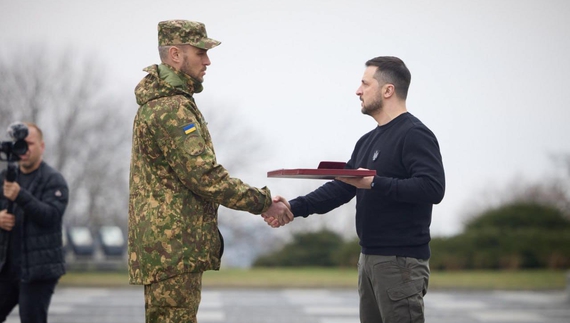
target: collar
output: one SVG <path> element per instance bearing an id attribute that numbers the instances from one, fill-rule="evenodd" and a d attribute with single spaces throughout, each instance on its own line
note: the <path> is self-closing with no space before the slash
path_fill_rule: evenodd
<path id="1" fill-rule="evenodd" d="M 165 63 L 161 63 L 158 67 L 158 72 L 160 78 L 174 87 L 181 90 L 189 92 L 192 94 L 202 92 L 203 88 L 202 83 L 192 77 L 181 71 L 179 71 Z"/>

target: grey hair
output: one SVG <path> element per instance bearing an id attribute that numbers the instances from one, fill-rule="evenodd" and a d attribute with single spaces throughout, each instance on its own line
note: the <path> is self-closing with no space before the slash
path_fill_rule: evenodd
<path id="1" fill-rule="evenodd" d="M 158 49 L 160 58 L 163 62 L 168 59 L 168 55 L 169 49 L 173 46 L 159 46 Z"/>

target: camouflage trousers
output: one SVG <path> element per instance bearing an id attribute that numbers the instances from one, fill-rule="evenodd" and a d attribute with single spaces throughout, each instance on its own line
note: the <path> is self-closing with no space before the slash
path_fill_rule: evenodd
<path id="1" fill-rule="evenodd" d="M 187 273 L 167 279 L 159 282 L 144 286 L 146 323 L 197 323 L 196 316 L 201 299 L 202 273 L 199 273 Z"/>

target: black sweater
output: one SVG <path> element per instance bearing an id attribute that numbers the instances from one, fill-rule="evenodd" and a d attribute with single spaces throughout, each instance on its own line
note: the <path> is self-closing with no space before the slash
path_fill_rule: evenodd
<path id="1" fill-rule="evenodd" d="M 346 167 L 350 169 L 364 168 L 376 170 L 377 174 L 374 178 L 372 189 L 357 189 L 353 186 L 335 180 L 326 183 L 308 195 L 299 197 L 290 201 L 293 215 L 305 217 L 314 213 L 322 214 L 348 202 L 356 195 L 357 199 L 356 210 L 356 230 L 359 237 L 362 253 L 372 255 L 390 255 L 428 259 L 430 255 L 429 243 L 430 239 L 429 227 L 431 223 L 432 206 L 443 199 L 445 187 L 444 171 L 438 142 L 434 134 L 418 119 L 409 113 L 404 113 L 385 125 L 379 126 L 360 138 Z"/>

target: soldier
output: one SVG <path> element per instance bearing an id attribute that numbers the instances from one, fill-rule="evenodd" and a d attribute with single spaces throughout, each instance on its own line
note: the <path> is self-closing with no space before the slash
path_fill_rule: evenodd
<path id="1" fill-rule="evenodd" d="M 130 284 L 144 284 L 146 322 L 195 322 L 201 295 L 202 272 L 206 270 L 219 270 L 223 248 L 223 241 L 217 225 L 217 211 L 220 204 L 233 209 L 247 211 L 254 214 L 271 213 L 284 225 L 294 219 L 287 207 L 281 202 L 273 203 L 269 189 L 251 187 L 238 179 L 230 177 L 226 169 L 217 163 L 211 138 L 205 121 L 193 98 L 193 94 L 201 92 L 205 72 L 210 63 L 207 51 L 219 45 L 219 41 L 207 37 L 204 24 L 185 20 L 171 20 L 158 23 L 158 39 L 161 64 L 149 66 L 143 70 L 149 73 L 136 87 L 135 92 L 139 109 L 134 120 L 130 178 L 128 257 Z"/>

